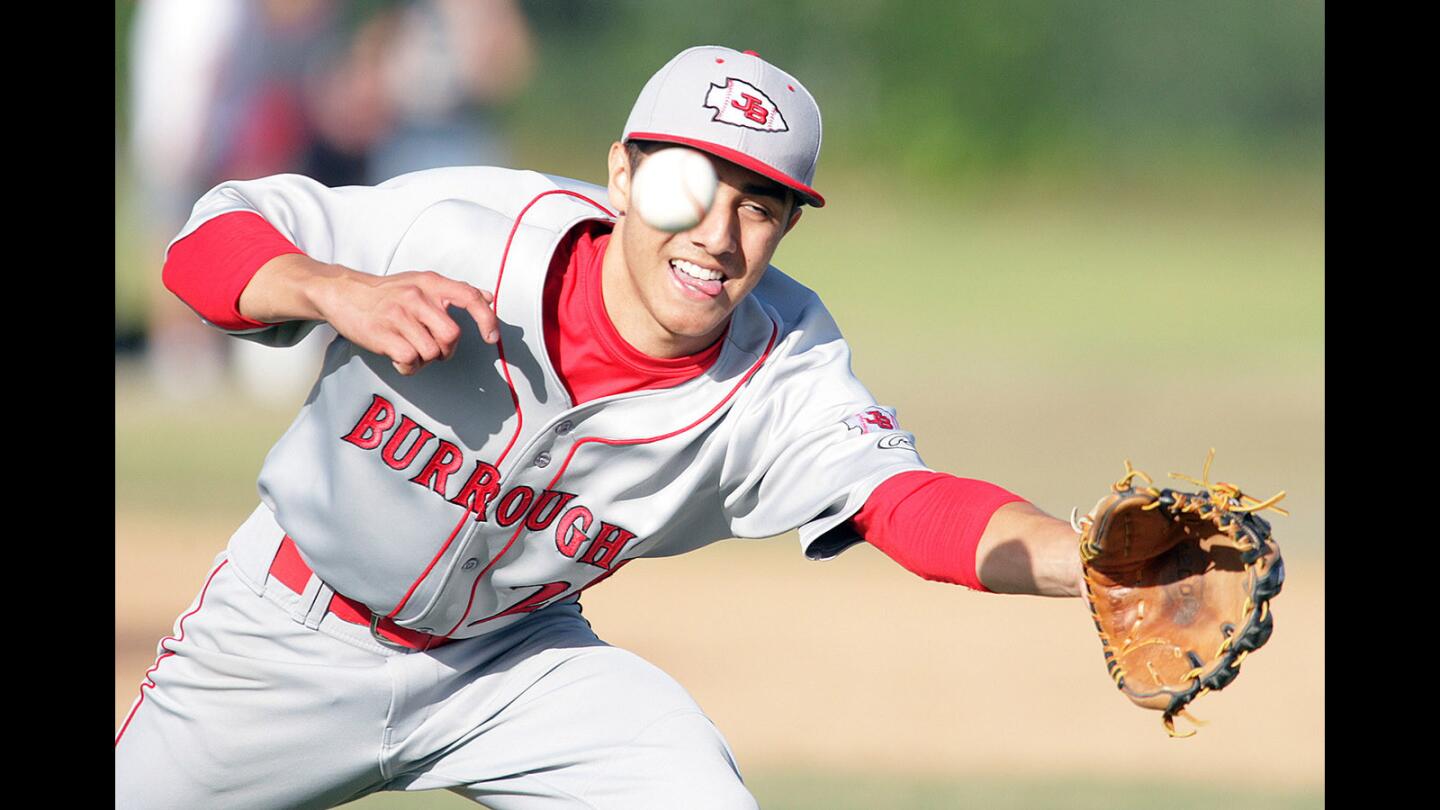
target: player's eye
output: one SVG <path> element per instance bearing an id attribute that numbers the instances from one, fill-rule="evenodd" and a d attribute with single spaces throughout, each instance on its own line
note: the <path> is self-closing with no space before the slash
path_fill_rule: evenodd
<path id="1" fill-rule="evenodd" d="M 773 214 L 767 207 L 760 203 L 756 202 L 747 202 L 742 206 L 742 210 L 744 210 L 755 218 L 769 219 L 773 218 Z"/>

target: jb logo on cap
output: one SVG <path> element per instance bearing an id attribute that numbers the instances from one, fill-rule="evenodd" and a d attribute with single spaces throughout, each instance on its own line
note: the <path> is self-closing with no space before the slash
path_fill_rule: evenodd
<path id="1" fill-rule="evenodd" d="M 717 111 L 711 120 L 738 126 L 764 131 L 780 132 L 789 130 L 786 122 L 775 104 L 763 91 L 744 81 L 732 77 L 723 85 L 710 84 L 703 106 Z"/>

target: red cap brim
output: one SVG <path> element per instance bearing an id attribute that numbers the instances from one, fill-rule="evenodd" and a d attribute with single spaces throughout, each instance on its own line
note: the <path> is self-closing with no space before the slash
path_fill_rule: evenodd
<path id="1" fill-rule="evenodd" d="M 825 206 L 825 200 L 816 190 L 771 166 L 732 148 L 701 140 L 659 133 L 643 132 L 632 132 L 627 135 L 625 141 L 638 140 L 665 142 L 688 146 L 736 164 L 779 183 L 795 191 L 802 198 L 802 202 L 818 208 Z"/>

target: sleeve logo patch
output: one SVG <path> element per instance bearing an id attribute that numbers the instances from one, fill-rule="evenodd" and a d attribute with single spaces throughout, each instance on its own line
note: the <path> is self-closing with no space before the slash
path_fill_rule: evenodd
<path id="1" fill-rule="evenodd" d="M 703 106 L 715 110 L 712 121 L 763 131 L 778 132 L 788 131 L 788 126 L 774 102 L 761 90 L 742 80 L 730 77 L 724 85 L 709 84 Z"/>
<path id="2" fill-rule="evenodd" d="M 859 430 L 862 435 L 879 431 L 890 431 L 898 429 L 898 421 L 895 409 L 878 406 L 874 406 L 844 419 L 841 422 L 849 429 Z"/>
<path id="3" fill-rule="evenodd" d="M 877 443 L 877 447 L 881 449 L 902 449 L 916 450 L 913 441 L 908 435 L 900 433 L 894 433 L 881 437 Z"/>

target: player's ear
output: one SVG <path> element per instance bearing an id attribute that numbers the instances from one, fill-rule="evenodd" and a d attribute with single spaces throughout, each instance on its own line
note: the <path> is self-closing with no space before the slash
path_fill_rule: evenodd
<path id="1" fill-rule="evenodd" d="M 797 203 L 794 206 L 782 237 L 790 232 L 797 224 L 803 212 L 803 206 Z"/>
<path id="2" fill-rule="evenodd" d="M 608 191 L 610 203 L 617 213 L 625 214 L 629 206 L 628 201 L 630 190 L 630 163 L 625 145 L 617 141 L 612 144 L 608 156 Z"/>

